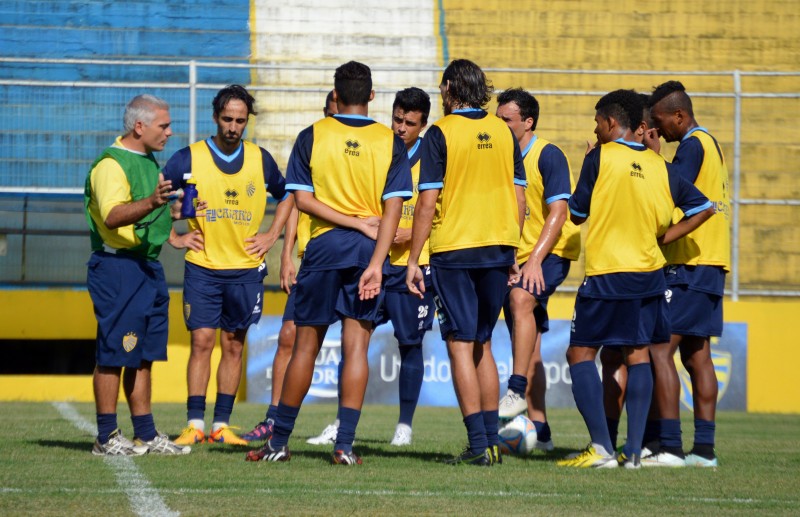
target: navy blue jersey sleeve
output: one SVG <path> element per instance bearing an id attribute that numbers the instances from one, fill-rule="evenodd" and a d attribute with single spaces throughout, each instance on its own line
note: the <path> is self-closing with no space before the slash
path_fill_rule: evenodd
<path id="1" fill-rule="evenodd" d="M 575 191 L 570 198 L 568 204 L 571 213 L 579 217 L 588 217 L 590 213 L 590 206 L 593 189 L 598 177 L 599 171 L 601 146 L 597 146 L 585 157 Z"/>
<path id="2" fill-rule="evenodd" d="M 524 187 L 527 187 L 527 177 L 524 165 L 524 161 L 518 144 L 514 135 L 513 131 L 509 128 L 514 143 L 513 147 L 514 151 L 514 184 Z"/>
<path id="3" fill-rule="evenodd" d="M 440 128 L 434 125 L 428 129 L 422 143 L 420 151 L 421 155 L 420 175 L 418 187 L 420 191 L 431 189 L 442 189 L 446 167 L 447 155 L 445 138 Z"/>
<path id="4" fill-rule="evenodd" d="M 286 182 L 278 167 L 278 166 L 271 154 L 266 150 L 260 147 L 262 157 L 264 181 L 267 191 L 271 194 L 273 198 L 279 202 L 284 200 L 288 195 L 286 188 Z"/>
<path id="5" fill-rule="evenodd" d="M 682 175 L 668 164 L 668 176 L 670 189 L 674 205 L 683 211 L 687 218 L 695 214 L 703 211 L 712 206 L 710 201 L 691 183 L 685 179 Z"/>
<path id="6" fill-rule="evenodd" d="M 185 187 L 185 181 L 191 176 L 191 152 L 188 146 L 177 151 L 168 161 L 162 170 L 165 180 L 172 180 L 173 189 Z"/>
<path id="7" fill-rule="evenodd" d="M 311 158 L 313 143 L 313 126 L 310 126 L 299 133 L 290 156 L 287 167 L 286 184 L 286 190 L 293 191 L 301 190 L 310 192 L 314 191 L 312 182 L 310 162 Z"/>
<path id="8" fill-rule="evenodd" d="M 411 199 L 413 195 L 413 185 L 411 175 L 410 163 L 408 159 L 408 154 L 404 143 L 402 139 L 395 135 L 394 138 L 392 161 L 387 176 L 382 197 L 384 201 L 392 197 L 401 197 L 405 200 Z"/>
<path id="9" fill-rule="evenodd" d="M 551 144 L 547 144 L 542 150 L 538 163 L 538 168 L 541 173 L 543 182 L 545 203 L 550 204 L 559 200 L 567 200 L 571 197 L 570 173 L 568 162 L 566 157 L 562 151 L 557 147 Z"/>
<path id="10" fill-rule="evenodd" d="M 672 162 L 675 171 L 690 183 L 694 183 L 702 165 L 705 151 L 699 139 L 690 137 L 684 140 L 679 144 Z"/>

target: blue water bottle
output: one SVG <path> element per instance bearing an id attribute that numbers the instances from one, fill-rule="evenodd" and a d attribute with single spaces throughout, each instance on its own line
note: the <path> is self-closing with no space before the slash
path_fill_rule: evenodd
<path id="1" fill-rule="evenodd" d="M 181 210 L 181 218 L 196 218 L 196 213 L 197 200 L 198 192 L 196 186 L 196 181 L 190 178 L 183 189 L 184 197 L 183 195 Z"/>

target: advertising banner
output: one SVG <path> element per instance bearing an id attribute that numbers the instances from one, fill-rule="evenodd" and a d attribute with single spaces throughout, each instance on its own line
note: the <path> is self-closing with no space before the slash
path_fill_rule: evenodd
<path id="1" fill-rule="evenodd" d="M 725 323 L 723 337 L 712 341 L 712 358 L 716 368 L 719 387 L 719 409 L 746 410 L 747 396 L 747 325 L 743 323 Z M 247 401 L 269 404 L 271 396 L 272 361 L 275 353 L 281 321 L 281 316 L 264 316 L 257 325 L 251 327 L 247 340 Z M 400 358 L 391 323 L 376 328 L 369 349 L 370 377 L 364 403 L 383 404 L 397 404 Z M 550 320 L 550 331 L 542 337 L 542 353 L 547 382 L 547 407 L 574 407 L 569 370 L 565 357 L 569 342 L 570 320 Z M 435 321 L 433 330 L 427 333 L 423 342 L 424 378 L 419 404 L 429 406 L 458 406 L 452 385 L 450 365 L 446 348 Z M 341 358 L 341 324 L 337 323 L 330 327 L 317 360 L 310 390 L 304 402 L 310 403 L 337 403 L 338 365 Z M 509 333 L 504 320 L 499 320 L 493 334 L 493 351 L 499 373 L 502 395 L 512 370 L 512 357 Z M 679 354 L 675 354 L 682 386 L 681 402 L 684 409 L 692 410 L 690 377 L 680 363 Z"/>

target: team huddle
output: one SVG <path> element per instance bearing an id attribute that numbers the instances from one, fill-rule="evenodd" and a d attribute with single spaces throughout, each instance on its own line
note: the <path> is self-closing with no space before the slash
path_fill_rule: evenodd
<path id="1" fill-rule="evenodd" d="M 390 128 L 369 118 L 368 106 L 374 95 L 370 68 L 353 60 L 337 68 L 322 118 L 297 135 L 284 178 L 269 152 L 242 138 L 256 101 L 243 87 L 231 84 L 218 92 L 212 103 L 217 134 L 177 151 L 160 171 L 152 153 L 163 149 L 171 133 L 168 104 L 153 95 L 138 95 L 125 107 L 124 134 L 95 161 L 86 179 L 85 204 L 93 248 L 87 282 L 98 324 L 94 385 L 98 434 L 92 452 L 97 455 L 188 454 L 196 443 L 260 444 L 245 455 L 246 461 L 290 461 L 289 441 L 329 325 L 342 321 L 337 419 L 308 443 L 333 445 L 332 464 L 362 464 L 353 448 L 367 385 L 369 341 L 376 326 L 391 321 L 400 350 L 399 415 L 391 445 L 408 447 L 424 374 L 422 341 L 436 314 L 450 360 L 454 387 L 467 435 L 467 446 L 447 464 L 487 466 L 502 464 L 502 454 L 519 451 L 502 438 L 521 426 L 530 430 L 525 451 L 554 449 L 545 403 L 546 386 L 540 338 L 549 328 L 547 303 L 581 253 L 580 224 L 588 220 L 584 246 L 586 275 L 576 297 L 567 356 L 575 401 L 592 439 L 585 449 L 556 462 L 566 467 L 718 466 L 714 445 L 717 386 L 709 340 L 722 333 L 722 298 L 730 254 L 726 163 L 715 139 L 695 121 L 690 97 L 680 82 L 668 81 L 647 95 L 624 89 L 608 93 L 595 104 L 596 143 L 589 146 L 576 184 L 562 149 L 535 134 L 540 112 L 537 99 L 519 87 L 498 94 L 496 115 L 486 112 L 493 87 L 477 64 L 461 59 L 448 64 L 439 86 L 445 116 L 426 129 L 432 101 L 421 88 L 402 89 L 395 97 Z M 273 363 L 272 400 L 262 422 L 240 436 L 229 423 L 242 372 L 242 356 L 247 329 L 261 317 L 267 253 L 284 232 L 279 284 L 289 294 Z M 150 404 L 151 362 L 166 360 L 169 296 L 158 256 L 164 241 L 186 252 L 183 299 L 184 320 L 192 338 L 187 374 L 187 426 L 174 440 L 156 430 Z M 677 349 L 691 377 L 695 411 L 695 443 L 689 454 L 683 452 L 679 407 L 680 384 L 673 358 Z M 503 398 L 490 340 L 502 309 L 512 338 L 513 369 Z M 221 351 L 212 426 L 205 429 L 206 395 L 218 329 Z M 134 438 L 125 438 L 117 424 L 116 407 L 120 381 L 129 404 Z M 269 193 L 277 202 L 274 219 L 266 232 L 260 232 Z M 680 143 L 671 162 L 660 155 L 660 138 Z M 621 408 L 628 412 L 625 445 L 616 447 Z M 178 235 L 172 221 L 186 217 L 190 231 Z M 188 185 L 196 186 L 198 199 L 183 201 Z M 292 256 L 296 240 L 301 265 L 296 271 Z M 600 352 L 602 379 L 594 361 Z"/>

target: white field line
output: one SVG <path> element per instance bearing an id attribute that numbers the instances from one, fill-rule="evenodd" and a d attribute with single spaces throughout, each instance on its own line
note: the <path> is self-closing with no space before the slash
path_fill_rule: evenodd
<path id="1" fill-rule="evenodd" d="M 181 513 L 169 509 L 158 492 L 150 483 L 148 479 L 144 476 L 130 457 L 122 456 L 104 456 L 105 463 L 113 470 L 118 484 L 129 500 L 132 513 L 141 516 L 176 517 Z M 53 405 L 63 418 L 70 422 L 75 427 L 94 437 L 97 433 L 97 428 L 78 413 L 71 404 L 64 402 L 53 402 Z"/>
<path id="2" fill-rule="evenodd" d="M 329 496 L 348 495 L 370 497 L 444 498 L 457 497 L 491 497 L 531 499 L 554 498 L 582 499 L 584 495 L 571 492 L 503 491 L 424 491 L 414 490 L 406 491 L 389 489 L 379 490 L 329 489 L 316 489 L 308 486 L 303 493 L 314 496 Z M 174 495 L 230 495 L 240 493 L 248 495 L 269 495 L 278 496 L 295 494 L 297 490 L 274 488 L 249 488 L 227 487 L 223 488 L 199 489 L 180 488 L 176 489 L 161 489 L 162 493 Z M 797 505 L 800 501 L 794 500 L 736 498 L 687 497 L 681 496 L 668 496 L 663 499 L 717 506 L 721 504 L 749 506 L 755 508 L 768 504 Z M 24 489 L 10 488 L 0 488 L 0 493 L 22 493 L 36 495 L 47 495 L 55 493 L 117 494 L 125 491 L 121 488 L 117 489 L 61 488 Z"/>

